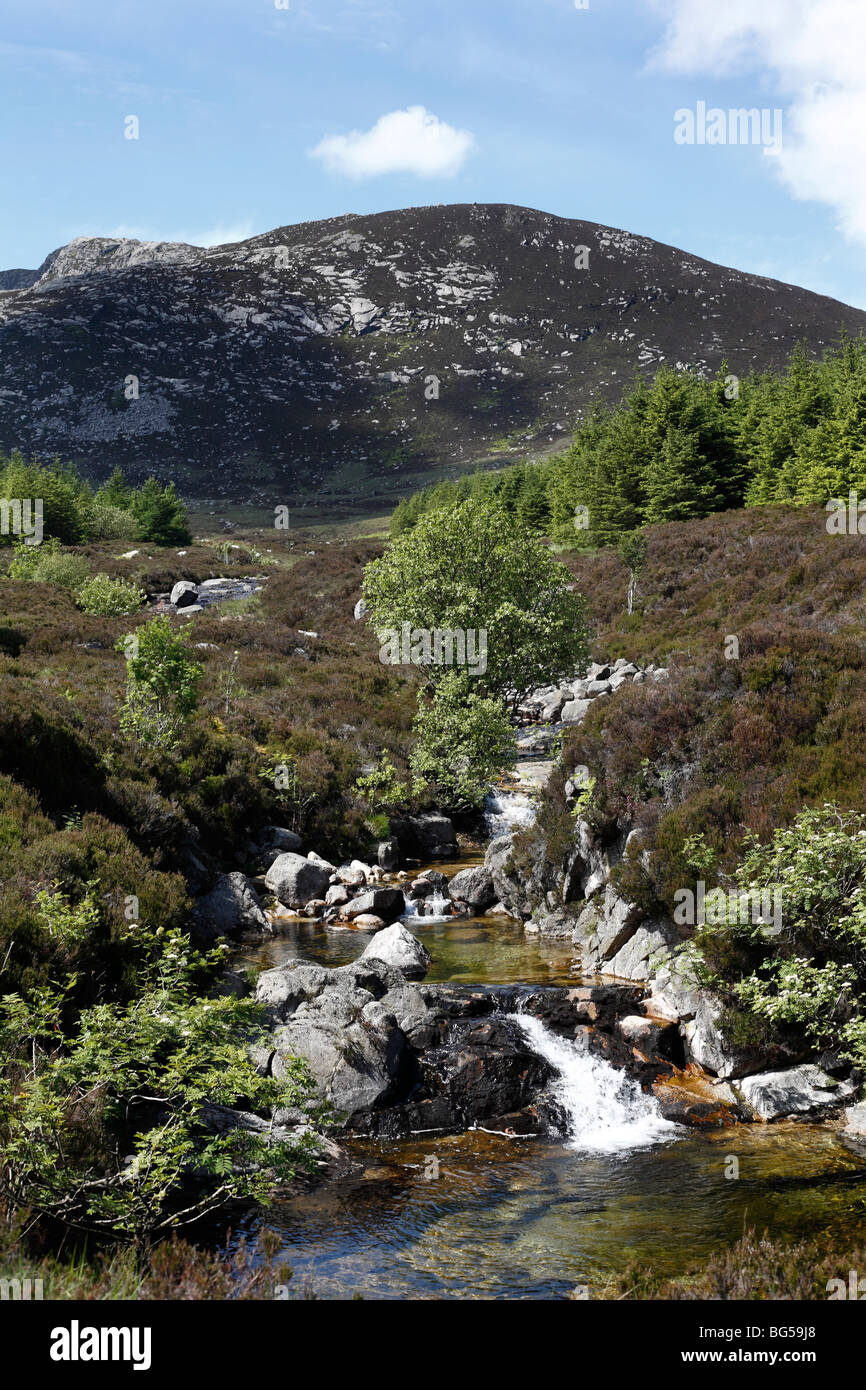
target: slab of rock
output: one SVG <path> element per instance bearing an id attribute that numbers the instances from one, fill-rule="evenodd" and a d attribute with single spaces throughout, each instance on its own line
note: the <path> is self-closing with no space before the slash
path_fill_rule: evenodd
<path id="1" fill-rule="evenodd" d="M 852 1098 L 857 1089 L 853 1082 L 834 1079 L 815 1064 L 806 1064 L 786 1070 L 766 1072 L 742 1078 L 737 1084 L 742 1096 L 762 1120 L 771 1121 L 793 1115 L 811 1114 L 836 1108 Z"/>
<path id="2" fill-rule="evenodd" d="M 280 853 L 269 868 L 265 877 L 265 884 L 284 906 L 299 908 L 314 899 L 323 898 L 330 884 L 331 870 L 321 866 L 310 859 L 293 852 Z"/>
<path id="3" fill-rule="evenodd" d="M 346 909 L 346 915 L 351 921 L 362 915 L 372 914 L 388 923 L 395 921 L 406 912 L 405 898 L 402 890 L 388 887 L 380 887 L 363 893 L 353 899 Z"/>
<path id="4" fill-rule="evenodd" d="M 408 980 L 424 979 L 432 963 L 432 957 L 422 943 L 401 924 L 396 923 L 379 932 L 362 953 L 362 958 L 373 958 L 381 960 L 399 970 Z"/>

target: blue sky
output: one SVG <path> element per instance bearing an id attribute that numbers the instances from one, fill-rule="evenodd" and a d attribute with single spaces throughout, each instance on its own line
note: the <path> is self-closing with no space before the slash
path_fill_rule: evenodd
<path id="1" fill-rule="evenodd" d="M 80 234 L 186 239 L 200 244 L 234 240 L 287 223 L 436 202 L 510 202 L 626 228 L 725 264 L 798 283 L 866 308 L 866 197 L 862 132 L 866 129 L 866 7 L 861 0 L 593 0 L 582 10 L 571 0 L 307 0 L 226 0 L 39 0 L 5 0 L 0 54 L 0 268 L 37 265 L 51 249 Z M 673 115 L 702 101 L 710 107 L 778 108 L 784 112 L 784 151 L 774 158 L 755 145 L 678 145 Z M 123 136 L 127 116 L 141 123 L 137 141 Z"/>

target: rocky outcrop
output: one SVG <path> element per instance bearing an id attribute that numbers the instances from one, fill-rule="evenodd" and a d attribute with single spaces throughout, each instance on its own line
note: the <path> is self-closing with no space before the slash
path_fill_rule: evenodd
<path id="1" fill-rule="evenodd" d="M 391 830 L 403 854 L 429 860 L 455 857 L 459 853 L 453 822 L 446 816 L 434 813 L 426 813 L 414 816 L 391 820 Z"/>

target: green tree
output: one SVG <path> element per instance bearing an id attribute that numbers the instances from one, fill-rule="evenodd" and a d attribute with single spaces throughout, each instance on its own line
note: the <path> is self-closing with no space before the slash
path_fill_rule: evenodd
<path id="1" fill-rule="evenodd" d="M 183 728 L 198 705 L 202 667 L 187 655 L 184 634 L 173 634 L 169 617 L 158 617 L 140 627 L 133 636 L 123 639 L 117 646 L 127 656 L 127 693 L 120 717 L 121 730 L 141 741 L 168 752 L 178 745 Z"/>
<path id="2" fill-rule="evenodd" d="M 382 557 L 367 565 L 363 590 L 374 628 L 381 636 L 408 623 L 411 629 L 447 629 L 479 634 L 486 631 L 486 668 L 477 675 L 479 693 L 496 696 L 515 710 L 531 689 L 573 673 L 587 655 L 584 600 L 572 591 L 571 574 L 554 558 L 536 536 L 516 530 L 501 507 L 470 500 L 450 510 L 423 515 L 414 528 L 393 538 Z M 449 673 L 448 665 L 424 667 L 427 682 L 433 687 Z"/>
<path id="3" fill-rule="evenodd" d="M 619 540 L 618 553 L 623 562 L 629 568 L 629 583 L 627 597 L 627 613 L 633 614 L 638 579 L 647 562 L 647 538 L 643 531 L 638 530 L 624 536 Z"/>
<path id="4" fill-rule="evenodd" d="M 162 489 L 156 479 L 151 478 L 132 496 L 131 509 L 139 525 L 141 539 L 164 545 L 175 544 L 188 544 L 192 539 L 184 506 L 172 482 Z"/>
<path id="5" fill-rule="evenodd" d="M 516 742 L 512 724 L 501 701 L 475 693 L 465 677 L 453 674 L 438 685 L 432 697 L 420 702 L 413 727 L 417 741 L 410 760 L 411 769 L 418 781 L 434 784 L 440 791 L 447 808 L 456 811 L 481 808 L 492 779 L 512 764 L 516 756 Z"/>

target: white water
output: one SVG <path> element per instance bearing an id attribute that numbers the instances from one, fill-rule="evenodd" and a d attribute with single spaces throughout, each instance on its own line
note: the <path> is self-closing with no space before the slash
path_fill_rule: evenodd
<path id="1" fill-rule="evenodd" d="M 444 922 L 451 919 L 451 901 L 449 897 L 437 889 L 433 893 L 419 903 L 409 899 L 404 891 L 404 900 L 406 909 L 403 915 L 404 920 L 411 919 L 426 923 Z"/>
<path id="2" fill-rule="evenodd" d="M 568 1144 L 573 1149 L 610 1153 L 648 1146 L 675 1137 L 680 1127 L 661 1116 L 655 1097 L 645 1094 L 634 1080 L 602 1059 L 593 1057 L 575 1043 L 552 1034 L 540 1020 L 530 1015 L 514 1015 L 531 1049 L 551 1064 L 558 1074 L 551 1087 L 554 1096 L 569 1117 Z"/>
<path id="3" fill-rule="evenodd" d="M 489 792 L 485 800 L 484 822 L 491 839 L 530 825 L 534 822 L 536 815 L 536 804 L 527 794 L 506 792 L 498 789 Z"/>

